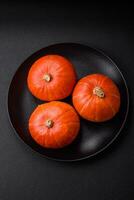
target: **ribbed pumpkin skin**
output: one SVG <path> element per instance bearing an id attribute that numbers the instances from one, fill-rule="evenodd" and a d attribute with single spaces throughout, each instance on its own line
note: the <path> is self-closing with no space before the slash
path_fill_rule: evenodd
<path id="1" fill-rule="evenodd" d="M 27 81 L 29 90 L 30 90 L 33 95 L 41 100 L 48 101 L 58 100 L 63 99 L 70 95 L 76 82 L 76 74 L 73 66 L 70 62 L 70 61 L 63 57 L 59 55 L 47 55 L 38 59 L 31 67 L 29 72 Z M 45 81 L 44 77 L 45 75 L 49 75 L 51 76 L 51 80 L 47 81 Z"/>
<path id="2" fill-rule="evenodd" d="M 81 116 L 86 119 L 90 121 L 97 122 L 103 122 L 109 120 L 114 117 L 117 112 L 119 111 L 120 105 L 120 94 L 118 89 L 114 82 L 111 79 L 104 75 L 100 74 L 93 74 L 85 77 L 80 80 L 79 80 L 74 89 L 72 98 L 73 100 L 73 104 L 76 109 Z M 93 92 L 94 88 L 95 88 L 98 87 L 102 89 L 104 93 L 105 94 L 103 98 L 101 98 L 95 94 Z"/>
<path id="3" fill-rule="evenodd" d="M 70 144 L 75 139 L 78 134 L 80 126 L 79 116 L 78 115 L 72 106 L 69 105 L 69 104 L 57 101 L 53 101 L 53 102 L 46 103 L 38 106 L 31 115 L 29 121 L 29 130 L 32 137 L 38 144 L 46 148 L 51 148 L 55 149 L 57 148 L 61 148 Z M 50 129 L 46 126 L 46 122 L 48 119 L 53 121 L 53 125 Z"/>

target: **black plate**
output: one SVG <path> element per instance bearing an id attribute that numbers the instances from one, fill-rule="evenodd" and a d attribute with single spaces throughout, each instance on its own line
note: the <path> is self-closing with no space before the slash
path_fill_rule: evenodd
<path id="1" fill-rule="evenodd" d="M 8 109 L 10 120 L 16 132 L 23 141 L 33 149 L 46 157 L 58 160 L 71 161 L 84 159 L 96 155 L 110 145 L 115 139 L 123 128 L 128 112 L 129 102 L 129 98 L 127 86 L 122 74 L 115 64 L 110 58 L 99 51 L 84 45 L 79 44 L 67 43 L 62 44 L 56 44 L 42 49 L 32 55 L 19 67 L 12 80 L 9 88 L 8 99 Z M 95 73 L 100 73 L 104 74 L 108 76 L 118 85 L 121 95 L 121 107 L 119 113 L 111 120 L 107 122 L 99 123 L 94 123 L 81 119 L 81 127 L 79 135 L 75 141 L 69 146 L 65 148 L 56 150 L 47 149 L 43 148 L 36 144 L 30 136 L 28 129 L 28 120 L 32 112 L 37 105 L 43 103 L 32 96 L 27 87 L 27 78 L 28 72 L 33 62 L 40 57 L 47 54 L 59 54 L 64 56 L 68 58 L 74 65 L 76 69 L 77 73 L 79 79 L 88 74 Z M 72 104 L 71 97 L 63 100 Z"/>

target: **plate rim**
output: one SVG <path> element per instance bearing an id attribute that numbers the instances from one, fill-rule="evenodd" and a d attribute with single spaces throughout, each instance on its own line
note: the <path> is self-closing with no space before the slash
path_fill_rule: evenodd
<path id="1" fill-rule="evenodd" d="M 87 45 L 80 43 L 68 42 L 65 42 L 61 43 L 56 43 L 48 45 L 47 46 L 40 49 L 36 51 L 29 56 L 21 63 L 20 64 L 17 68 L 13 74 L 13 75 L 10 80 L 9 83 L 7 91 L 7 97 L 6 101 L 7 107 L 7 112 L 8 120 L 12 128 L 14 133 L 21 142 L 23 142 L 27 148 L 31 149 L 35 154 L 36 152 L 38 156 L 39 155 L 44 158 L 44 157 L 50 160 L 58 161 L 63 162 L 73 162 L 85 160 L 89 158 L 95 157 L 96 156 L 107 149 L 117 138 L 123 129 L 126 122 L 129 111 L 130 100 L 129 95 L 129 91 L 126 80 L 125 80 L 124 76 L 121 71 L 113 60 L 105 53 L 101 50 L 88 45 L 87 43 Z M 127 98 L 127 107 L 125 115 L 125 117 L 119 130 L 117 133 L 110 142 L 109 142 L 103 147 L 101 149 L 90 155 L 81 157 L 82 158 L 66 159 L 68 160 L 64 159 L 56 158 L 45 155 L 37 151 L 31 146 L 27 143 L 20 137 L 13 124 L 10 116 L 9 105 L 9 98 L 10 88 L 12 84 L 12 82 L 17 73 L 20 68 L 28 59 L 44 49 L 48 48 L 49 47 L 55 46 L 57 45 L 79 45 L 88 48 L 90 48 L 101 54 L 109 60 L 113 64 L 120 74 L 124 82 L 126 90 Z"/>

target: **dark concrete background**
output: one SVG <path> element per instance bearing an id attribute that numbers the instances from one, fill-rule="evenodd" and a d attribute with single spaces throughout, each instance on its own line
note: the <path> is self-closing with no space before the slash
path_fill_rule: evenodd
<path id="1" fill-rule="evenodd" d="M 128 4 L 107 4 L 107 6 L 103 4 L 70 4 L 65 2 L 61 4 L 60 3 L 26 2 L 21 3 L 13 2 L 6 2 L 4 1 L 0 3 L 0 200 L 45 200 L 63 200 L 90 200 L 134 200 L 134 125 L 133 121 L 134 117 L 133 109 L 134 103 L 134 77 L 133 79 L 134 67 L 133 63 L 134 55 L 134 37 L 133 10 L 132 6 Z M 15 135 L 9 123 L 7 113 L 7 98 L 8 88 L 13 75 L 19 66 L 29 55 L 45 46 L 61 42 L 80 42 L 102 50 L 110 56 L 116 63 L 124 75 L 128 84 L 130 95 L 130 110 L 127 122 L 124 129 L 116 141 L 104 152 L 97 157 L 80 162 L 72 163 L 57 162 L 46 159 L 35 153 L 18 139 Z"/>

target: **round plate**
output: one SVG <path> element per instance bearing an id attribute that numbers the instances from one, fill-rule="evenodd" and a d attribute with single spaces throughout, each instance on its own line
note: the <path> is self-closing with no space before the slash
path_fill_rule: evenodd
<path id="1" fill-rule="evenodd" d="M 32 55 L 25 61 L 21 65 L 16 72 L 12 80 L 9 88 L 8 99 L 8 109 L 10 120 L 16 132 L 23 141 L 33 149 L 46 157 L 51 158 L 57 160 L 70 161 L 81 160 L 93 156 L 97 154 L 108 147 L 115 139 L 118 135 L 123 127 L 128 113 L 129 102 L 129 98 L 127 86 L 122 74 L 118 68 L 112 60 L 102 52 L 81 44 L 67 43 L 57 44 L 49 46 L 38 51 Z M 35 107 L 43 102 L 39 100 L 32 96 L 27 87 L 27 80 L 28 72 L 33 62 L 42 56 L 46 55 L 48 54 L 58 54 L 64 56 L 70 60 L 74 65 L 79 79 L 89 74 L 96 73 L 100 73 L 104 74 L 108 76 L 116 83 L 119 88 L 121 95 L 121 107 L 119 113 L 111 120 L 106 122 L 100 123 L 95 123 L 87 121 L 81 118 L 81 125 L 80 132 L 76 140 L 72 144 L 65 148 L 56 150 L 47 149 L 43 148 L 34 142 L 29 133 L 28 128 L 28 122 L 30 115 L 33 111 Z M 69 97 L 63 100 L 72 104 L 71 97 Z"/>

